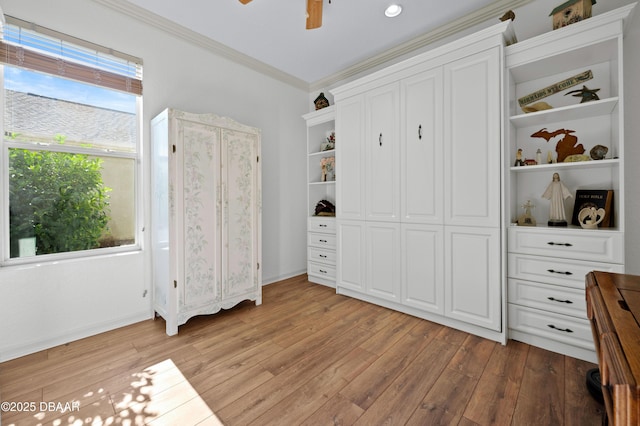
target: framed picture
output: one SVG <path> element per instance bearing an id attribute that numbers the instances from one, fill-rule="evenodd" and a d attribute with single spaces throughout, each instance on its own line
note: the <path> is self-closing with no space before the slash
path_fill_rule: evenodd
<path id="1" fill-rule="evenodd" d="M 585 208 L 595 207 L 597 209 L 603 208 L 605 211 L 605 217 L 599 225 L 599 227 L 605 228 L 614 226 L 613 215 L 613 200 L 614 190 L 577 190 L 576 192 L 574 208 L 572 216 L 572 225 L 581 226 L 578 217 L 580 211 Z"/>

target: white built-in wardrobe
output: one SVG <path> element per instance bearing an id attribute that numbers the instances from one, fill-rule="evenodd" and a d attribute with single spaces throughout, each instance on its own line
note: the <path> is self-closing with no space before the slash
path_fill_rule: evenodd
<path id="1" fill-rule="evenodd" d="M 506 341 L 501 220 L 504 46 L 514 38 L 509 22 L 503 22 L 480 32 L 435 49 L 332 90 L 336 107 L 336 149 L 337 270 L 337 292 L 441 323 L 498 341 Z"/>
<path id="2" fill-rule="evenodd" d="M 166 320 L 166 332 L 170 335 L 176 334 L 179 326 L 193 316 L 214 313 L 231 307 L 244 300 L 254 300 L 261 305 L 261 209 L 260 130 L 213 114 L 194 114 L 168 108 L 151 121 L 152 195 L 152 242 L 154 305 L 155 312 Z"/>

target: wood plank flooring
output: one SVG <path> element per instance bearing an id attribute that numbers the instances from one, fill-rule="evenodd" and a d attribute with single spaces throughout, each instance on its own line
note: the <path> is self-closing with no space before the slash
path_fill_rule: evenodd
<path id="1" fill-rule="evenodd" d="M 265 286 L 262 307 L 248 302 L 215 315 L 194 318 L 180 328 L 178 336 L 166 337 L 163 319 L 150 320 L 0 364 L 0 400 L 23 404 L 23 412 L 4 411 L 0 422 L 3 426 L 16 425 L 282 425 L 553 425 L 600 425 L 603 407 L 591 398 L 585 386 L 585 372 L 596 365 L 512 341 L 506 346 L 410 316 L 335 294 L 335 290 L 308 282 L 305 275 Z"/>

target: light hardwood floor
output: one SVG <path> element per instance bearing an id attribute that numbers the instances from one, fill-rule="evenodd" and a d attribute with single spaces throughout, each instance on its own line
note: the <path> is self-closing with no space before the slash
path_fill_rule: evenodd
<path id="1" fill-rule="evenodd" d="M 215 315 L 198 317 L 181 326 L 177 337 L 165 336 L 163 319 L 146 321 L 0 364 L 0 401 L 35 403 L 24 412 L 3 412 L 1 425 L 141 425 L 346 425 L 598 425 L 604 408 L 592 399 L 585 388 L 585 372 L 595 365 L 512 341 L 506 346 L 420 319 L 335 294 L 335 290 L 308 282 L 305 275 L 265 286 L 262 307 L 248 302 Z"/>

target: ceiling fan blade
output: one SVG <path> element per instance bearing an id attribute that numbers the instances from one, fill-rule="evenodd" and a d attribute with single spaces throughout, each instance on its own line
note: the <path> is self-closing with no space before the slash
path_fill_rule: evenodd
<path id="1" fill-rule="evenodd" d="M 307 0 L 307 12 L 306 29 L 313 29 L 318 28 L 322 26 L 322 14 L 323 0 Z"/>
<path id="2" fill-rule="evenodd" d="M 253 0 L 239 0 L 242 4 L 246 4 L 252 1 Z"/>

